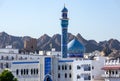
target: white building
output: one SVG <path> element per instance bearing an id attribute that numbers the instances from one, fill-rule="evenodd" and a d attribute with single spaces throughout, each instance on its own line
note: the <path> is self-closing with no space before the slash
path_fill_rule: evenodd
<path id="1" fill-rule="evenodd" d="M 30 55 L 26 54 L 13 53 L 9 52 L 11 49 L 5 49 L 7 48 L 3 49 L 8 52 L 4 52 L 0 53 L 0 72 L 2 72 L 4 68 L 5 69 L 10 69 L 10 70 L 19 81 L 43 81 L 43 80 L 47 81 L 47 77 L 49 80 L 49 78 L 53 81 L 99 81 L 97 80 L 103 81 L 103 78 L 99 76 L 104 73 L 104 71 L 100 69 L 104 66 L 103 65 L 105 58 L 103 57 L 96 57 L 96 59 L 92 60 L 90 60 L 82 58 L 60 58 L 56 56 L 48 55 L 45 56 L 37 54 L 33 55 L 35 54 Z M 14 51 L 13 48 L 12 50 Z M 17 50 L 16 48 L 15 50 Z"/>
<path id="2" fill-rule="evenodd" d="M 107 59 L 104 64 L 105 64 L 103 68 L 102 69 L 104 70 L 104 74 L 102 75 L 105 79 L 105 81 L 120 81 L 120 58 L 116 58 L 118 59 Z"/>

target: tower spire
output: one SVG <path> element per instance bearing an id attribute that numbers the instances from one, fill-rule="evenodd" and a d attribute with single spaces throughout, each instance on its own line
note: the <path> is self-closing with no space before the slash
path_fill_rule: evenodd
<path id="1" fill-rule="evenodd" d="M 64 2 L 64 6 L 65 8 L 65 4 Z"/>

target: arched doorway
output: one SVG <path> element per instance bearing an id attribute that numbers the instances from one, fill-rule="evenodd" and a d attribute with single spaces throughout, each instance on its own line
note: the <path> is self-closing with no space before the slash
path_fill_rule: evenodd
<path id="1" fill-rule="evenodd" d="M 52 81 L 51 76 L 50 75 L 46 75 L 44 79 L 44 81 Z"/>

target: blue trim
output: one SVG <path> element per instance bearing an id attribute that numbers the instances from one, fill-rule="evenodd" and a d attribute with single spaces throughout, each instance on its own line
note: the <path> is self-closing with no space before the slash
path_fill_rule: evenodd
<path id="1" fill-rule="evenodd" d="M 68 54 L 68 57 L 82 57 L 83 59 L 83 54 Z"/>
<path id="2" fill-rule="evenodd" d="M 45 66 L 44 69 L 45 74 L 43 75 L 50 74 L 51 76 L 51 67 L 52 69 L 51 64 L 51 58 L 50 57 L 46 57 L 44 61 Z"/>
<path id="3" fill-rule="evenodd" d="M 29 62 L 12 62 L 12 64 L 30 64 L 39 63 L 39 61 L 33 61 Z"/>
<path id="4" fill-rule="evenodd" d="M 73 62 L 73 60 L 60 60 L 57 62 Z"/>

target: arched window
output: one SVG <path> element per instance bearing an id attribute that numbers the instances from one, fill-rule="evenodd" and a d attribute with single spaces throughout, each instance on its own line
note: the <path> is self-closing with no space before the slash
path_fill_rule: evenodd
<path id="1" fill-rule="evenodd" d="M 28 76 L 28 69 L 26 69 L 26 73 Z"/>
<path id="2" fill-rule="evenodd" d="M 62 70 L 64 70 L 64 65 L 62 65 Z"/>
<path id="3" fill-rule="evenodd" d="M 14 57 L 12 55 L 11 59 L 14 60 Z"/>
<path id="4" fill-rule="evenodd" d="M 36 70 L 34 68 L 34 74 L 36 74 Z"/>
<path id="5" fill-rule="evenodd" d="M 38 69 L 36 69 L 36 74 L 38 74 Z"/>
<path id="6" fill-rule="evenodd" d="M 19 70 L 17 68 L 16 73 L 16 75 L 19 75 Z"/>
<path id="7" fill-rule="evenodd" d="M 109 74 L 111 74 L 111 70 L 109 70 Z"/>
<path id="8" fill-rule="evenodd" d="M 23 69 L 21 69 L 21 75 L 23 75 Z"/>
<path id="9" fill-rule="evenodd" d="M 26 74 L 26 70 L 24 68 L 24 76 Z"/>
<path id="10" fill-rule="evenodd" d="M 67 78 L 67 73 L 65 73 L 65 78 Z"/>
<path id="11" fill-rule="evenodd" d="M 118 71 L 116 69 L 116 74 L 118 74 Z"/>
<path id="12" fill-rule="evenodd" d="M 62 17 L 67 18 L 67 13 L 63 13 L 62 16 Z"/>
<path id="13" fill-rule="evenodd" d="M 58 78 L 60 78 L 60 73 L 58 73 Z"/>
<path id="14" fill-rule="evenodd" d="M 70 64 L 69 66 L 69 70 L 73 69 L 72 68 Z"/>
<path id="15" fill-rule="evenodd" d="M 33 73 L 33 69 L 31 69 L 31 76 Z"/>
<path id="16" fill-rule="evenodd" d="M 60 65 L 58 65 L 58 70 L 60 70 Z"/>
<path id="17" fill-rule="evenodd" d="M 114 71 L 112 71 L 113 76 L 114 75 Z"/>
<path id="18" fill-rule="evenodd" d="M 67 70 L 67 65 L 65 65 L 65 70 Z"/>
<path id="19" fill-rule="evenodd" d="M 70 79 L 72 76 L 70 72 L 69 77 Z"/>

